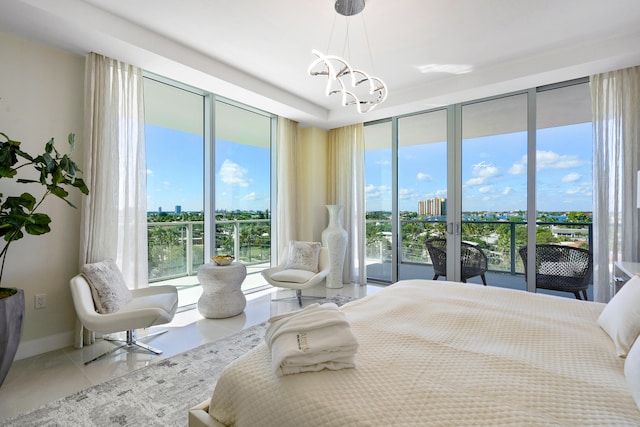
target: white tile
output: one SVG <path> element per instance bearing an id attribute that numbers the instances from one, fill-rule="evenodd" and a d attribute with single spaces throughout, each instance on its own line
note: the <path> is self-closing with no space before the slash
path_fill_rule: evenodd
<path id="1" fill-rule="evenodd" d="M 158 356 L 140 352 L 123 352 L 111 355 L 85 366 L 83 362 L 93 358 L 112 348 L 113 344 L 100 339 L 93 344 L 81 349 L 67 348 L 20 360 L 14 362 L 4 383 L 0 389 L 0 421 L 91 386 L 123 375 L 164 358 L 173 356 L 208 342 L 212 342 L 259 323 L 266 321 L 270 316 L 299 309 L 297 300 L 277 301 L 271 300 L 296 295 L 294 290 L 270 290 L 247 294 L 247 305 L 243 313 L 234 317 L 223 319 L 205 319 L 193 305 L 191 309 L 177 313 L 170 324 L 138 331 L 138 340 L 163 350 L 163 354 Z M 363 287 L 355 285 L 348 285 L 340 289 L 329 289 L 319 286 L 303 291 L 303 295 L 329 296 L 342 295 L 354 296 L 358 298 L 377 291 L 380 287 L 370 285 Z M 144 339 L 147 333 L 166 329 L 168 333 Z M 305 306 L 314 300 L 302 300 Z"/>

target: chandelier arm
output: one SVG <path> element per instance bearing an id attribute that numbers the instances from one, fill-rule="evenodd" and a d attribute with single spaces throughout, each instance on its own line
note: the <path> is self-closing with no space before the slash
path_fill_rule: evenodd
<path id="1" fill-rule="evenodd" d="M 317 57 L 308 68 L 308 74 L 312 76 L 322 76 L 327 78 L 325 94 L 329 96 L 336 94 L 341 94 L 341 102 L 343 106 L 355 105 L 359 114 L 367 113 L 386 100 L 388 93 L 386 85 L 380 78 L 372 76 L 365 72 L 358 69 L 353 69 L 347 61 L 350 57 L 350 42 L 349 38 L 350 28 L 350 16 L 360 13 L 364 7 L 366 0 L 335 0 L 335 6 L 337 13 L 346 17 L 346 35 L 343 47 L 343 58 L 347 54 L 347 60 L 337 56 L 322 53 L 315 49 L 311 52 Z M 363 16 L 363 26 L 371 65 L 375 70 L 371 46 L 365 21 Z M 335 14 L 331 30 L 327 52 L 329 52 L 334 32 L 337 16 Z M 368 95 L 363 92 L 364 88 L 368 88 Z M 358 89 L 359 85 L 368 85 Z"/>

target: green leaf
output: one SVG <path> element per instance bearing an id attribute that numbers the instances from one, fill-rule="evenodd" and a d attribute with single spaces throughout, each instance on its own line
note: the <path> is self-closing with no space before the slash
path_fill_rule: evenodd
<path id="1" fill-rule="evenodd" d="M 30 221 L 25 223 L 25 230 L 28 234 L 35 235 L 39 235 L 47 233 L 51 231 L 49 225 L 51 221 L 50 217 L 48 215 L 40 213 L 35 213 L 30 216 Z"/>

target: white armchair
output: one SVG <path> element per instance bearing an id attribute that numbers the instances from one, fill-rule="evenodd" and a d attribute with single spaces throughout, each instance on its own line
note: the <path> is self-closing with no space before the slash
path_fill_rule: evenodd
<path id="1" fill-rule="evenodd" d="M 316 285 L 326 278 L 330 270 L 328 250 L 326 247 L 321 247 L 318 257 L 318 271 L 314 272 L 306 270 L 296 269 L 287 269 L 288 254 L 289 248 L 285 249 L 283 256 L 277 267 L 263 270 L 261 274 L 269 284 L 275 287 L 292 289 L 296 289 L 296 295 L 299 305 L 302 306 L 302 290 Z M 304 298 L 325 298 L 321 297 L 304 296 Z"/>
<path id="2" fill-rule="evenodd" d="M 85 365 L 102 358 L 122 348 L 129 350 L 140 348 L 155 354 L 161 354 L 162 351 L 137 341 L 136 336 L 136 329 L 144 328 L 171 322 L 178 306 L 178 297 L 176 288 L 172 286 L 157 286 L 139 289 L 131 290 L 132 299 L 115 312 L 104 314 L 99 313 L 96 309 L 89 282 L 81 275 L 77 275 L 70 280 L 70 285 L 74 306 L 79 320 L 86 329 L 103 334 L 109 334 L 126 331 L 126 341 L 104 338 L 110 341 L 118 341 L 124 343 L 91 360 L 87 361 Z M 153 334 L 149 334 L 145 338 L 166 332 L 166 330 Z"/>

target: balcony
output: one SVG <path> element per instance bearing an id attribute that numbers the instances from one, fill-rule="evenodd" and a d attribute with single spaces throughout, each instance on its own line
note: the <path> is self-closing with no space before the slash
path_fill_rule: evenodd
<path id="1" fill-rule="evenodd" d="M 521 290 L 527 290 L 524 278 L 524 267 L 517 250 L 526 243 L 527 225 L 524 221 L 474 221 L 462 222 L 462 240 L 480 245 L 489 259 L 489 271 L 485 274 L 489 285 Z M 432 279 L 434 275 L 432 264 L 424 243 L 429 238 L 446 236 L 446 225 L 443 221 L 429 220 L 401 220 L 400 225 L 400 233 L 402 240 L 398 264 L 398 280 L 413 279 Z M 367 220 L 367 236 L 366 259 L 368 280 L 386 282 L 391 278 L 392 267 L 391 258 L 391 220 Z M 592 250 L 592 224 L 580 222 L 553 222 L 541 221 L 536 223 L 538 242 L 576 245 Z M 574 298 L 572 294 L 542 290 L 538 292 Z M 480 277 L 469 279 L 469 283 L 482 284 Z M 588 291 L 589 298 L 592 299 L 592 287 Z"/>
<path id="2" fill-rule="evenodd" d="M 183 221 L 179 222 L 148 222 L 149 250 L 149 284 L 170 284 L 178 286 L 181 306 L 194 304 L 201 295 L 201 289 L 196 276 L 199 266 L 204 263 L 204 223 L 200 221 Z M 489 270 L 486 276 L 489 285 L 522 290 L 526 289 L 523 266 L 517 251 L 526 237 L 526 223 L 519 221 L 464 221 L 462 228 L 462 239 L 481 245 L 489 259 Z M 259 272 L 270 266 L 270 219 L 253 219 L 249 220 L 225 220 L 216 222 L 216 254 L 229 254 L 247 266 L 248 274 L 242 286 L 243 292 L 253 292 L 268 286 Z M 433 279 L 433 269 L 424 242 L 427 238 L 445 236 L 445 223 L 433 220 L 403 220 L 400 224 L 402 240 L 398 270 L 398 279 Z M 384 282 L 391 278 L 391 220 L 367 220 L 366 268 L 369 280 Z M 579 245 L 592 249 L 592 223 L 537 222 L 538 240 L 545 239 L 561 243 Z M 539 291 L 552 294 L 572 297 L 572 294 Z M 481 283 L 479 278 L 472 278 L 469 283 Z M 592 300 L 591 288 L 588 292 Z"/>
<path id="3" fill-rule="evenodd" d="M 150 285 L 170 284 L 176 286 L 179 292 L 179 305 L 184 306 L 196 303 L 202 292 L 196 275 L 199 267 L 204 264 L 204 221 L 174 221 L 170 222 L 148 222 L 149 278 Z M 259 273 L 270 266 L 270 219 L 253 219 L 251 220 L 216 220 L 216 255 L 231 255 L 247 266 L 247 277 L 241 286 L 244 293 L 264 289 L 267 285 Z"/>

